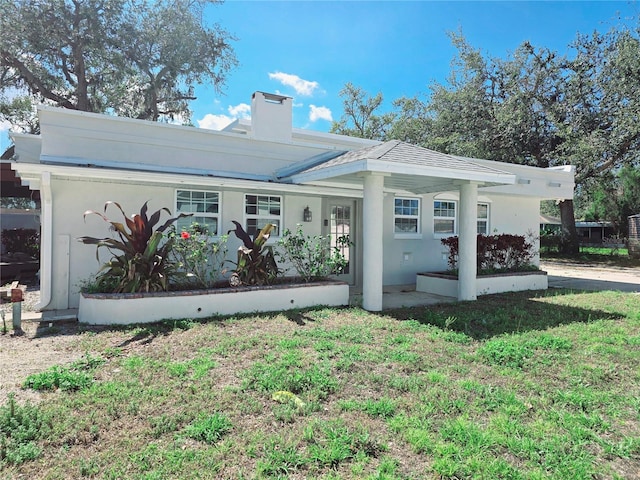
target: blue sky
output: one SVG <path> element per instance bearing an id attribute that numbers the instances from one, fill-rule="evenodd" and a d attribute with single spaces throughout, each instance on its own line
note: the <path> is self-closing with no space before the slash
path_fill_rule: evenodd
<path id="1" fill-rule="evenodd" d="M 608 30 L 617 23 L 639 15 L 640 4 L 626 1 L 573 2 L 403 1 L 291 1 L 287 2 L 228 0 L 223 4 L 211 7 L 207 12 L 208 20 L 217 23 L 238 38 L 233 44 L 240 65 L 229 74 L 223 93 L 218 95 L 210 88 L 197 88 L 198 100 L 192 104 L 194 125 L 208 128 L 220 128 L 236 118 L 248 116 L 251 95 L 255 90 L 294 96 L 294 126 L 328 132 L 332 120 L 338 120 L 343 112 L 339 92 L 348 81 L 373 95 L 380 91 L 384 96 L 386 109 L 395 98 L 428 93 L 429 83 L 446 81 L 455 52 L 446 33 L 460 30 L 471 44 L 492 56 L 503 57 L 527 40 L 536 46 L 546 46 L 565 54 L 577 34 Z M 5 126 L 0 126 L 0 151 L 9 145 Z"/>
<path id="2" fill-rule="evenodd" d="M 294 126 L 324 131 L 330 130 L 331 119 L 338 120 L 343 113 L 339 91 L 349 81 L 372 95 L 382 92 L 387 109 L 395 98 L 428 93 L 428 86 L 434 81 L 441 83 L 446 81 L 455 52 L 447 35 L 449 31 L 461 31 L 471 44 L 492 56 L 504 57 L 528 39 L 534 46 L 547 46 L 561 53 L 570 53 L 568 46 L 578 34 L 609 30 L 612 26 L 640 14 L 640 4 L 623 1 L 575 2 L 401 1 L 299 1 L 291 2 L 230 0 L 209 10 L 209 19 L 218 23 L 238 38 L 234 45 L 240 66 L 230 74 L 223 95 L 203 89 L 196 92 L 200 97 L 193 105 L 193 123 L 202 127 L 217 128 L 235 118 L 248 115 L 251 94 L 257 90 L 294 96 Z"/>

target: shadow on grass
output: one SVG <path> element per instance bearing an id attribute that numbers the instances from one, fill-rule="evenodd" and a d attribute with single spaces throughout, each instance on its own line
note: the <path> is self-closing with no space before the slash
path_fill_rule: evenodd
<path id="1" fill-rule="evenodd" d="M 608 304 L 602 292 L 580 291 L 564 289 L 554 289 L 545 291 L 507 293 L 482 296 L 473 302 L 446 303 L 419 307 L 408 307 L 386 310 L 379 314 L 401 321 L 412 320 L 463 333 L 475 339 L 484 339 L 499 335 L 537 330 L 544 330 L 562 325 L 591 322 L 596 320 L 625 318 L 626 313 L 616 309 L 616 305 Z M 325 307 L 318 307 L 277 312 L 253 313 L 224 316 L 215 316 L 199 319 L 168 320 L 151 324 L 135 324 L 123 326 L 89 326 L 72 322 L 51 328 L 47 326 L 38 327 L 36 336 L 71 335 L 87 332 L 97 333 L 110 331 L 131 332 L 132 336 L 120 343 L 119 348 L 132 344 L 149 344 L 159 337 L 166 336 L 178 330 L 187 330 L 199 324 L 214 324 L 223 329 L 232 321 L 254 318 L 258 316 L 268 319 L 283 317 L 301 327 L 314 323 Z M 339 315 L 341 308 L 330 308 L 328 315 Z M 606 312 L 602 307 L 608 307 Z"/>
<path id="2" fill-rule="evenodd" d="M 80 326 L 78 331 L 94 331 L 92 332 L 107 331 L 132 332 L 133 336 L 120 343 L 117 347 L 125 347 L 131 344 L 145 345 L 151 343 L 157 338 L 166 336 L 179 330 L 187 330 L 201 324 L 215 324 L 223 330 L 227 324 L 227 321 L 234 320 L 251 319 L 258 315 L 264 318 L 274 318 L 283 316 L 288 320 L 300 326 L 304 326 L 311 322 L 316 322 L 311 313 L 314 311 L 321 310 L 322 306 L 315 308 L 303 309 L 280 312 L 250 313 L 225 316 L 214 316 L 197 319 L 193 319 L 165 320 L 161 322 L 144 324 L 135 324 L 123 326 L 103 326 L 99 327 L 85 326 Z"/>
<path id="3" fill-rule="evenodd" d="M 505 334 L 544 330 L 558 326 L 579 323 L 587 323 L 598 320 L 624 318 L 626 314 L 622 312 L 600 310 L 603 296 L 598 292 L 591 292 L 560 289 L 535 292 L 520 292 L 482 296 L 473 302 L 462 302 L 388 310 L 383 314 L 401 321 L 412 320 L 464 333 L 477 340 L 489 338 Z M 567 297 L 558 301 L 554 301 L 553 297 Z M 575 301 L 570 297 L 575 295 Z"/>

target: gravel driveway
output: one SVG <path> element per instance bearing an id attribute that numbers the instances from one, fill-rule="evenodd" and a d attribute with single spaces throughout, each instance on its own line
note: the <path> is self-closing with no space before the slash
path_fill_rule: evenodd
<path id="1" fill-rule="evenodd" d="M 640 268 L 618 267 L 608 267 L 595 264 L 585 264 L 545 260 L 540 264 L 540 268 L 548 273 L 549 288 L 565 288 L 583 290 L 612 290 L 628 292 L 640 292 Z"/>

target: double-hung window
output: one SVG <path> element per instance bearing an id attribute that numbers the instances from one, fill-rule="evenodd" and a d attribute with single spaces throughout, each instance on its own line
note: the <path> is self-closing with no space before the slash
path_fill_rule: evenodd
<path id="1" fill-rule="evenodd" d="M 394 232 L 397 236 L 408 235 L 416 235 L 420 234 L 420 199 L 416 198 L 396 197 L 394 200 Z"/>
<path id="2" fill-rule="evenodd" d="M 272 231 L 271 236 L 276 237 L 280 235 L 280 228 L 282 220 L 282 197 L 271 195 L 261 195 L 245 194 L 245 229 L 248 234 L 253 237 L 258 232 L 268 223 L 274 224 L 275 228 Z"/>
<path id="3" fill-rule="evenodd" d="M 193 190 L 177 190 L 176 195 L 176 213 L 190 213 L 194 215 L 181 218 L 177 221 L 176 227 L 179 231 L 183 231 L 189 228 L 192 223 L 196 223 L 205 228 L 209 235 L 214 236 L 219 234 L 221 204 L 220 206 L 220 194 L 217 192 Z"/>
<path id="4" fill-rule="evenodd" d="M 448 200 L 434 200 L 434 210 L 433 214 L 434 220 L 434 234 L 439 235 L 453 235 L 457 232 L 456 223 L 456 202 Z"/>
<path id="5" fill-rule="evenodd" d="M 489 229 L 489 204 L 485 203 L 477 203 L 477 233 L 479 234 L 488 235 Z"/>
<path id="6" fill-rule="evenodd" d="M 457 202 L 452 200 L 434 200 L 434 233 L 437 235 L 446 235 L 448 236 L 457 234 L 457 211 Z M 490 208 L 488 203 L 477 203 L 477 234 L 488 235 L 489 231 Z"/>

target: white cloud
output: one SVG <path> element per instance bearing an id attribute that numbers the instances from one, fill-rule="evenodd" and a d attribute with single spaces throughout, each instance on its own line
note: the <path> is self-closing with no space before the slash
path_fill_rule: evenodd
<path id="1" fill-rule="evenodd" d="M 235 106 L 228 106 L 228 110 L 231 115 L 236 118 L 246 118 L 250 117 L 251 109 L 251 105 L 244 103 L 242 103 Z"/>
<path id="2" fill-rule="evenodd" d="M 199 128 L 209 129 L 214 130 L 221 130 L 232 122 L 234 118 L 223 114 L 219 115 L 210 114 L 206 114 L 203 118 L 197 121 Z"/>
<path id="3" fill-rule="evenodd" d="M 196 121 L 200 128 L 215 130 L 221 130 L 238 118 L 250 118 L 251 106 L 245 103 L 241 103 L 234 106 L 229 106 L 227 109 L 230 115 L 221 114 L 217 115 L 213 114 L 207 114 L 201 119 Z"/>
<path id="4" fill-rule="evenodd" d="M 269 73 L 269 78 L 276 80 L 287 86 L 293 87 L 297 94 L 310 97 L 319 86 L 318 82 L 305 80 L 296 75 L 279 72 Z"/>
<path id="5" fill-rule="evenodd" d="M 319 120 L 333 121 L 332 114 L 331 110 L 329 108 L 322 106 L 317 106 L 310 104 L 309 119 L 311 122 L 315 122 Z"/>

